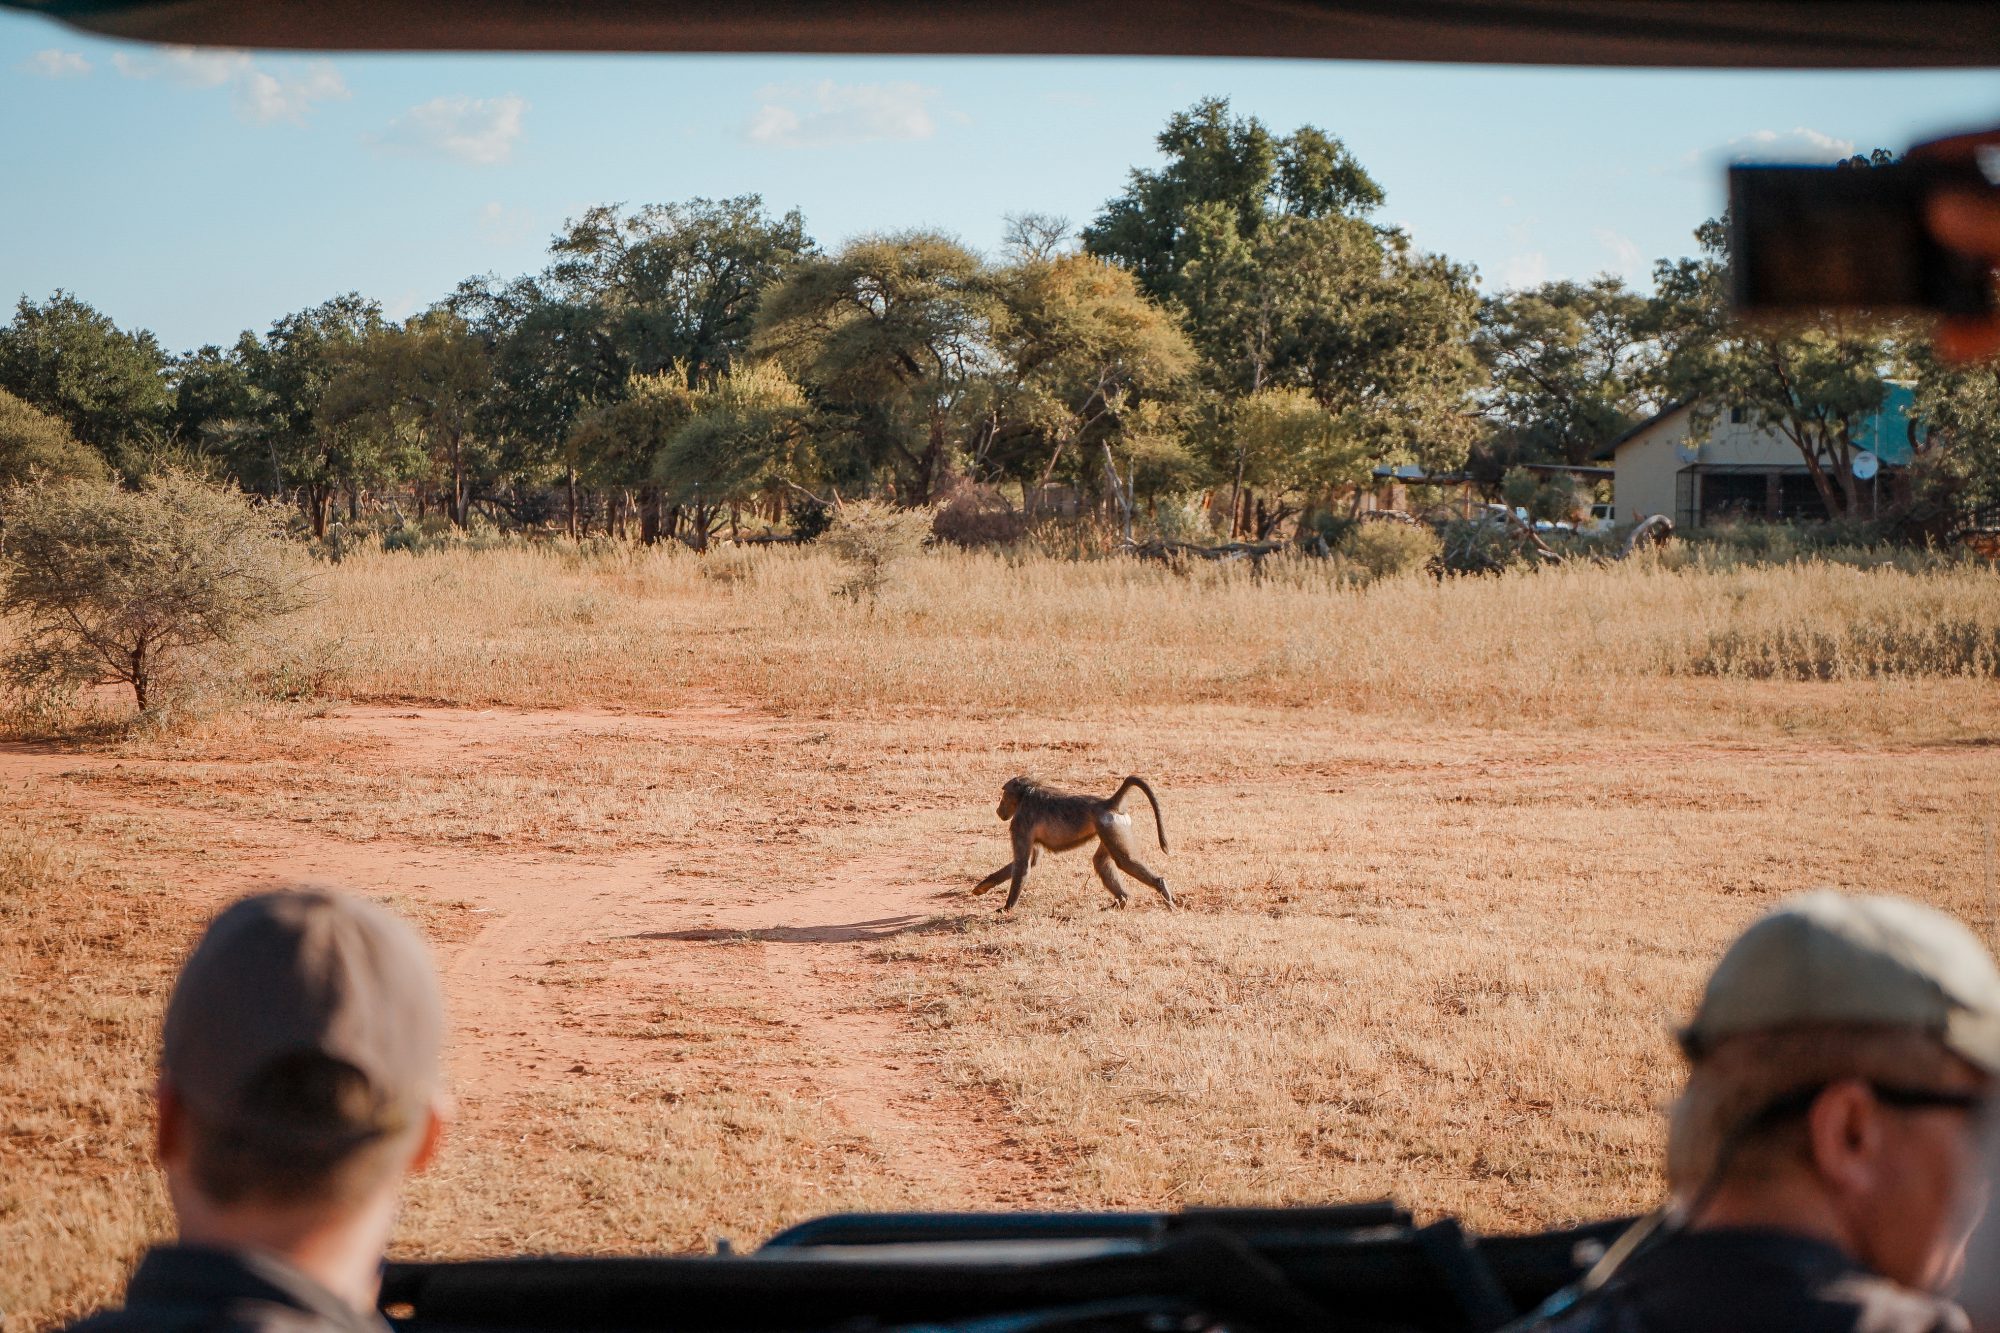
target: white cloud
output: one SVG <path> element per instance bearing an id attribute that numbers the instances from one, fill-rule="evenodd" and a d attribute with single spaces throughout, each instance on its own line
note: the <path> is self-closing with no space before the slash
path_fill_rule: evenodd
<path id="1" fill-rule="evenodd" d="M 746 124 L 743 135 L 751 142 L 778 147 L 825 147 L 886 140 L 899 141 L 927 139 L 936 135 L 937 123 L 931 105 L 940 96 L 937 89 L 907 82 L 888 84 L 840 84 L 824 81 L 809 89 L 775 86 L 759 90 L 762 103 Z"/>
<path id="2" fill-rule="evenodd" d="M 1502 267 L 1502 285 L 1509 290 L 1539 286 L 1548 279 L 1548 262 L 1545 253 L 1538 251 L 1510 255 Z"/>
<path id="3" fill-rule="evenodd" d="M 282 77 L 254 68 L 246 72 L 237 88 L 237 106 L 240 114 L 259 123 L 269 123 L 281 120 L 293 123 L 303 123 L 306 111 L 314 102 L 346 99 L 351 95 L 339 73 L 324 62 L 311 62 L 293 77 Z"/>
<path id="4" fill-rule="evenodd" d="M 39 51 L 22 62 L 21 68 L 27 72 L 53 79 L 84 76 L 91 72 L 92 66 L 88 59 L 80 53 L 51 48 Z"/>
<path id="5" fill-rule="evenodd" d="M 275 68 L 260 66 L 249 53 L 235 50 L 170 47 L 157 54 L 138 55 L 122 51 L 112 54 L 112 64 L 123 77 L 137 79 L 160 78 L 181 87 L 200 90 L 229 88 L 237 116 L 253 123 L 304 123 L 306 113 L 314 103 L 346 99 L 352 95 L 338 71 L 328 61 L 289 62 Z"/>
<path id="6" fill-rule="evenodd" d="M 440 97 L 411 108 L 393 121 L 375 141 L 384 147 L 442 155 L 475 165 L 493 165 L 507 162 L 523 130 L 524 113 L 530 104 L 523 98 L 511 94 L 487 99 L 453 96 Z"/>
<path id="7" fill-rule="evenodd" d="M 1763 129 L 1732 138 L 1720 148 L 1720 154 L 1733 161 L 1766 161 L 1832 162 L 1854 155 L 1857 147 L 1853 141 L 1834 137 L 1806 127 L 1799 126 L 1785 131 Z"/>
<path id="8" fill-rule="evenodd" d="M 1623 275 L 1629 276 L 1642 271 L 1640 247 L 1630 238 L 1610 228 L 1596 228 L 1593 233 L 1598 242 L 1617 258 L 1617 271 Z"/>

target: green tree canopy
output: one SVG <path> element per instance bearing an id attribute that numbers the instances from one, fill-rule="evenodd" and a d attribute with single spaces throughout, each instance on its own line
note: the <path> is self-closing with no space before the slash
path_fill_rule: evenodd
<path id="1" fill-rule="evenodd" d="M 1492 379 L 1484 404 L 1493 433 L 1481 451 L 1494 478 L 1515 463 L 1552 461 L 1583 465 L 1651 408 L 1656 345 L 1648 335 L 1648 299 L 1627 289 L 1620 279 L 1606 275 L 1587 283 L 1561 280 L 1488 298 L 1481 304 L 1475 346 Z"/>
<path id="2" fill-rule="evenodd" d="M 1179 281 L 1200 233 L 1220 226 L 1247 242 L 1278 218 L 1365 217 L 1384 201 L 1381 189 L 1339 140 L 1307 125 L 1286 138 L 1275 136 L 1256 119 L 1231 116 L 1227 99 L 1209 98 L 1172 117 L 1155 141 L 1169 161 L 1157 170 L 1133 169 L 1127 187 L 1082 234 L 1087 249 L 1131 269 L 1146 292 L 1160 300 L 1180 296 Z"/>
<path id="3" fill-rule="evenodd" d="M 797 211 L 773 217 L 756 195 L 731 199 L 648 206 L 629 212 L 615 206 L 598 207 L 567 223 L 551 244 L 551 262 L 541 274 L 503 283 L 485 279 L 464 282 L 449 304 L 491 348 L 494 383 L 488 402 L 489 431 L 499 446 L 502 465 L 522 475 L 565 465 L 577 454 L 564 443 L 581 417 L 621 397 L 637 376 L 653 376 L 676 366 L 697 375 L 717 370 L 745 352 L 763 291 L 814 250 Z M 600 465 L 589 469 L 600 485 L 625 487 L 650 485 L 649 457 L 631 459 L 635 471 L 614 475 Z"/>
<path id="4" fill-rule="evenodd" d="M 0 388 L 61 419 L 75 438 L 92 447 L 108 461 L 134 475 L 143 468 L 142 453 L 164 434 L 171 404 L 166 357 L 149 331 L 127 332 L 75 295 L 59 290 L 42 304 L 20 298 L 13 321 L 0 329 Z"/>
<path id="5" fill-rule="evenodd" d="M 410 318 L 400 325 L 369 326 L 344 354 L 340 372 L 327 388 L 322 413 L 330 422 L 373 435 L 372 455 L 392 477 L 421 474 L 444 497 L 447 516 L 460 527 L 466 526 L 478 483 L 490 479 L 490 455 L 479 432 L 492 379 L 490 348 L 461 317 L 442 307 Z"/>
<path id="6" fill-rule="evenodd" d="M 234 441 L 237 475 L 253 480 L 268 476 L 279 495 L 295 491 L 317 537 L 324 536 L 330 501 L 337 488 L 375 484 L 395 474 L 392 440 L 328 394 L 360 361 L 370 339 L 380 335 L 384 327 L 378 304 L 353 292 L 277 320 L 263 340 L 246 339 L 240 347 L 250 391 L 250 414 Z"/>
<path id="7" fill-rule="evenodd" d="M 806 260 L 764 298 L 752 347 L 758 354 L 775 358 L 807 391 L 830 426 L 851 443 L 836 462 L 836 480 L 893 469 L 902 499 L 914 504 L 931 500 L 982 407 L 993 364 L 993 324 L 1000 311 L 997 279 L 981 259 L 952 238 L 926 231 L 856 239 L 835 256 Z"/>
<path id="8" fill-rule="evenodd" d="M 704 546 L 716 512 L 723 506 L 738 506 L 789 486 L 807 490 L 818 481 L 814 413 L 803 391 L 773 362 L 740 365 L 694 389 L 690 401 L 691 415 L 668 439 L 656 462 L 654 475 L 669 500 L 689 511 L 697 545 Z"/>

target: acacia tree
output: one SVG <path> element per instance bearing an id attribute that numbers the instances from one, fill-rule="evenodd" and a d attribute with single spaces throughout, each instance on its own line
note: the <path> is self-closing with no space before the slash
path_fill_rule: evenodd
<path id="1" fill-rule="evenodd" d="M 834 257 L 807 260 L 763 298 L 752 351 L 775 359 L 807 390 L 822 413 L 857 447 L 859 471 L 888 467 L 899 473 L 900 495 L 908 504 L 927 504 L 935 494 L 981 405 L 993 362 L 992 337 L 999 304 L 996 277 L 983 261 L 952 238 L 923 231 L 855 240 Z"/>
<path id="2" fill-rule="evenodd" d="M 238 491 L 215 488 L 186 473 L 166 471 L 147 478 L 137 490 L 102 481 L 76 481 L 14 489 L 7 495 L 9 561 L 0 582 L 0 605 L 22 618 L 24 631 L 5 668 L 18 687 L 54 691 L 75 683 L 128 683 L 141 713 L 155 704 L 157 680 L 182 652 L 212 643 L 235 643 L 250 627 L 303 606 L 308 594 L 291 547 L 281 539 L 270 514 L 253 506 Z"/>
<path id="3" fill-rule="evenodd" d="M 775 363 L 740 364 L 691 390 L 688 417 L 668 438 L 654 465 L 654 478 L 665 496 L 689 518 L 691 543 L 705 550 L 717 518 L 726 508 L 734 525 L 737 510 L 765 495 L 791 488 L 810 495 L 819 473 L 815 444 L 814 414 L 803 391 Z"/>
<path id="4" fill-rule="evenodd" d="M 0 486 L 11 486 L 33 480 L 102 479 L 108 471 L 100 455 L 73 438 L 60 419 L 38 409 L 5 390 L 0 390 Z"/>
<path id="5" fill-rule="evenodd" d="M 1144 400 L 1171 395 L 1193 371 L 1196 356 L 1173 316 L 1143 295 L 1131 274 L 1091 255 L 1071 254 L 1052 259 L 1028 259 L 997 275 L 999 301 L 994 322 L 995 351 L 1006 372 L 980 440 L 979 454 L 1006 459 L 1005 441 L 1012 436 L 1016 460 L 1028 466 L 1018 472 L 1031 498 L 1067 459 L 1082 467 L 1084 451 L 1101 450 L 1115 477 L 1114 446 L 1127 416 Z M 1152 419 L 1148 440 L 1157 445 L 1165 431 L 1162 419 Z M 1031 461 L 1018 446 L 1031 441 L 1043 456 Z"/>
<path id="6" fill-rule="evenodd" d="M 651 485 L 661 450 L 693 414 L 695 400 L 684 369 L 677 364 L 658 374 L 634 376 L 619 397 L 583 414 L 566 439 L 567 462 L 572 474 L 591 486 L 622 487 L 641 477 Z M 660 528 L 641 532 L 646 541 L 669 533 L 674 525 L 671 518 Z M 706 523 L 702 515 L 693 515 L 705 541 Z"/>

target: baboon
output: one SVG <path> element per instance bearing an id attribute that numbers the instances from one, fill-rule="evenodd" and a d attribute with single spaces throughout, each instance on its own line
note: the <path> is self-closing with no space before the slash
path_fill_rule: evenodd
<path id="1" fill-rule="evenodd" d="M 1122 810 L 1123 799 L 1134 786 L 1144 793 L 1153 809 L 1160 849 L 1167 850 L 1163 821 L 1155 793 L 1141 777 L 1129 776 L 1109 799 L 1056 791 L 1022 775 L 1005 782 L 997 812 L 1000 819 L 1010 821 L 1014 859 L 979 882 L 972 892 L 980 894 L 1011 878 L 1010 894 L 999 912 L 1011 911 L 1021 895 L 1028 868 L 1037 863 L 1042 849 L 1061 853 L 1097 839 L 1093 866 L 1120 909 L 1126 906 L 1129 899 L 1117 873 L 1119 868 L 1157 891 L 1170 911 L 1176 902 L 1165 880 L 1138 860 L 1131 847 L 1132 821 Z"/>

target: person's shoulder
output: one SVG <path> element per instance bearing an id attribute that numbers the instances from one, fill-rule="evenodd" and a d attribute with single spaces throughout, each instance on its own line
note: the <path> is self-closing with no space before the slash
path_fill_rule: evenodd
<path id="1" fill-rule="evenodd" d="M 353 1333 L 352 1326 L 331 1320 L 318 1313 L 275 1301 L 239 1299 L 213 1305 L 140 1303 L 98 1312 L 67 1326 L 61 1333 Z"/>
<path id="2" fill-rule="evenodd" d="M 1853 1310 L 1853 1322 L 1844 1326 L 1856 1333 L 1969 1333 L 1970 1322 L 1964 1311 L 1952 1302 L 1925 1293 L 1914 1291 L 1872 1274 L 1856 1272 L 1844 1275 L 1827 1285 L 1822 1298 L 1838 1307 Z"/>
<path id="3" fill-rule="evenodd" d="M 1932 1295 L 1908 1289 L 1861 1268 L 1831 1246 L 1800 1237 L 1741 1231 L 1688 1233 L 1634 1259 L 1609 1285 L 1535 1327 L 1555 1333 L 1722 1333 L 1750 1329 L 1762 1333 L 1969 1333 L 1969 1322 L 1958 1306 Z"/>

